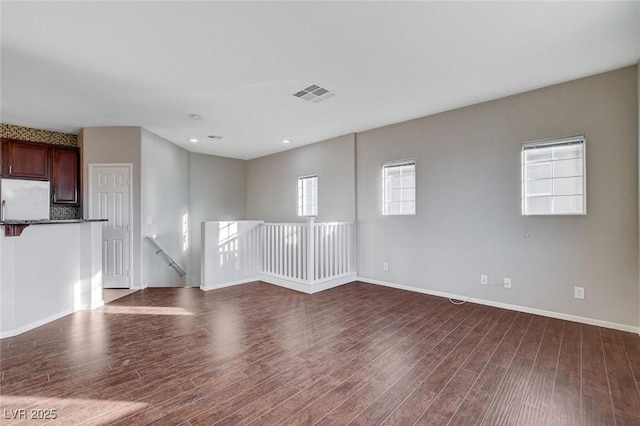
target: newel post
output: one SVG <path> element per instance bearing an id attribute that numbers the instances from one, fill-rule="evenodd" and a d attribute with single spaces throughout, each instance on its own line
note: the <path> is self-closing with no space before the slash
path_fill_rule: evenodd
<path id="1" fill-rule="evenodd" d="M 315 280 L 315 236 L 314 227 L 315 217 L 307 217 L 307 231 L 308 235 L 307 242 L 308 245 L 307 250 L 307 281 L 311 283 Z"/>

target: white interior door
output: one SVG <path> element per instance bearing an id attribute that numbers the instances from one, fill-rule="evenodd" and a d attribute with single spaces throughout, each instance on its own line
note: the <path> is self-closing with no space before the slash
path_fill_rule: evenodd
<path id="1" fill-rule="evenodd" d="M 90 164 L 90 194 L 89 217 L 96 219 L 109 219 L 103 224 L 102 243 L 103 288 L 130 288 L 131 284 L 131 222 L 131 165 L 108 165 Z"/>

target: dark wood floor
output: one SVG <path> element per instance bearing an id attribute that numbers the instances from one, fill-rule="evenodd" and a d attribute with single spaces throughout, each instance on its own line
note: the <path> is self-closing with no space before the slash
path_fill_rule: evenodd
<path id="1" fill-rule="evenodd" d="M 8 419 L 24 408 L 28 417 L 55 409 L 56 424 L 192 424 L 249 424 L 255 425 L 298 424 L 410 425 L 414 424 L 491 425 L 505 424 L 526 425 L 640 425 L 640 339 L 639 335 L 471 304 L 456 306 L 444 299 L 360 283 L 355 283 L 309 296 L 259 282 L 210 292 L 193 289 L 147 289 L 119 299 L 98 310 L 79 312 L 17 337 L 0 340 L 2 424 L 21 423 Z"/>

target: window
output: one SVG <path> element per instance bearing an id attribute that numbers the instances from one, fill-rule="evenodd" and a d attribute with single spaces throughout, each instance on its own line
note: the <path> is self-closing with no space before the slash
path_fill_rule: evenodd
<path id="1" fill-rule="evenodd" d="M 522 215 L 579 215 L 586 214 L 585 142 L 584 135 L 567 138 L 526 143 L 522 147 Z"/>
<path id="2" fill-rule="evenodd" d="M 383 215 L 416 215 L 416 201 L 415 164 L 415 160 L 404 160 L 383 164 L 382 175 L 383 201 Z"/>
<path id="3" fill-rule="evenodd" d="M 317 216 L 318 212 L 318 175 L 308 175 L 306 176 L 302 176 L 298 178 L 298 216 Z"/>

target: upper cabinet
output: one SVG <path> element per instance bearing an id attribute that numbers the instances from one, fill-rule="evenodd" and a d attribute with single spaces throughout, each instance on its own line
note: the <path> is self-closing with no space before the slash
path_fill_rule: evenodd
<path id="1" fill-rule="evenodd" d="M 80 153 L 78 148 L 31 142 L 2 138 L 0 142 L 1 146 L 0 159 L 0 175 L 4 178 L 39 180 L 49 180 L 51 184 L 51 203 L 65 205 L 79 205 L 80 181 Z"/>
<path id="2" fill-rule="evenodd" d="M 45 180 L 49 180 L 49 145 L 2 138 L 2 162 L 1 169 L 2 177 L 22 178 L 26 179 Z"/>
<path id="3" fill-rule="evenodd" d="M 79 201 L 79 150 L 75 148 L 51 147 L 51 180 L 52 204 L 68 204 L 77 205 Z"/>

